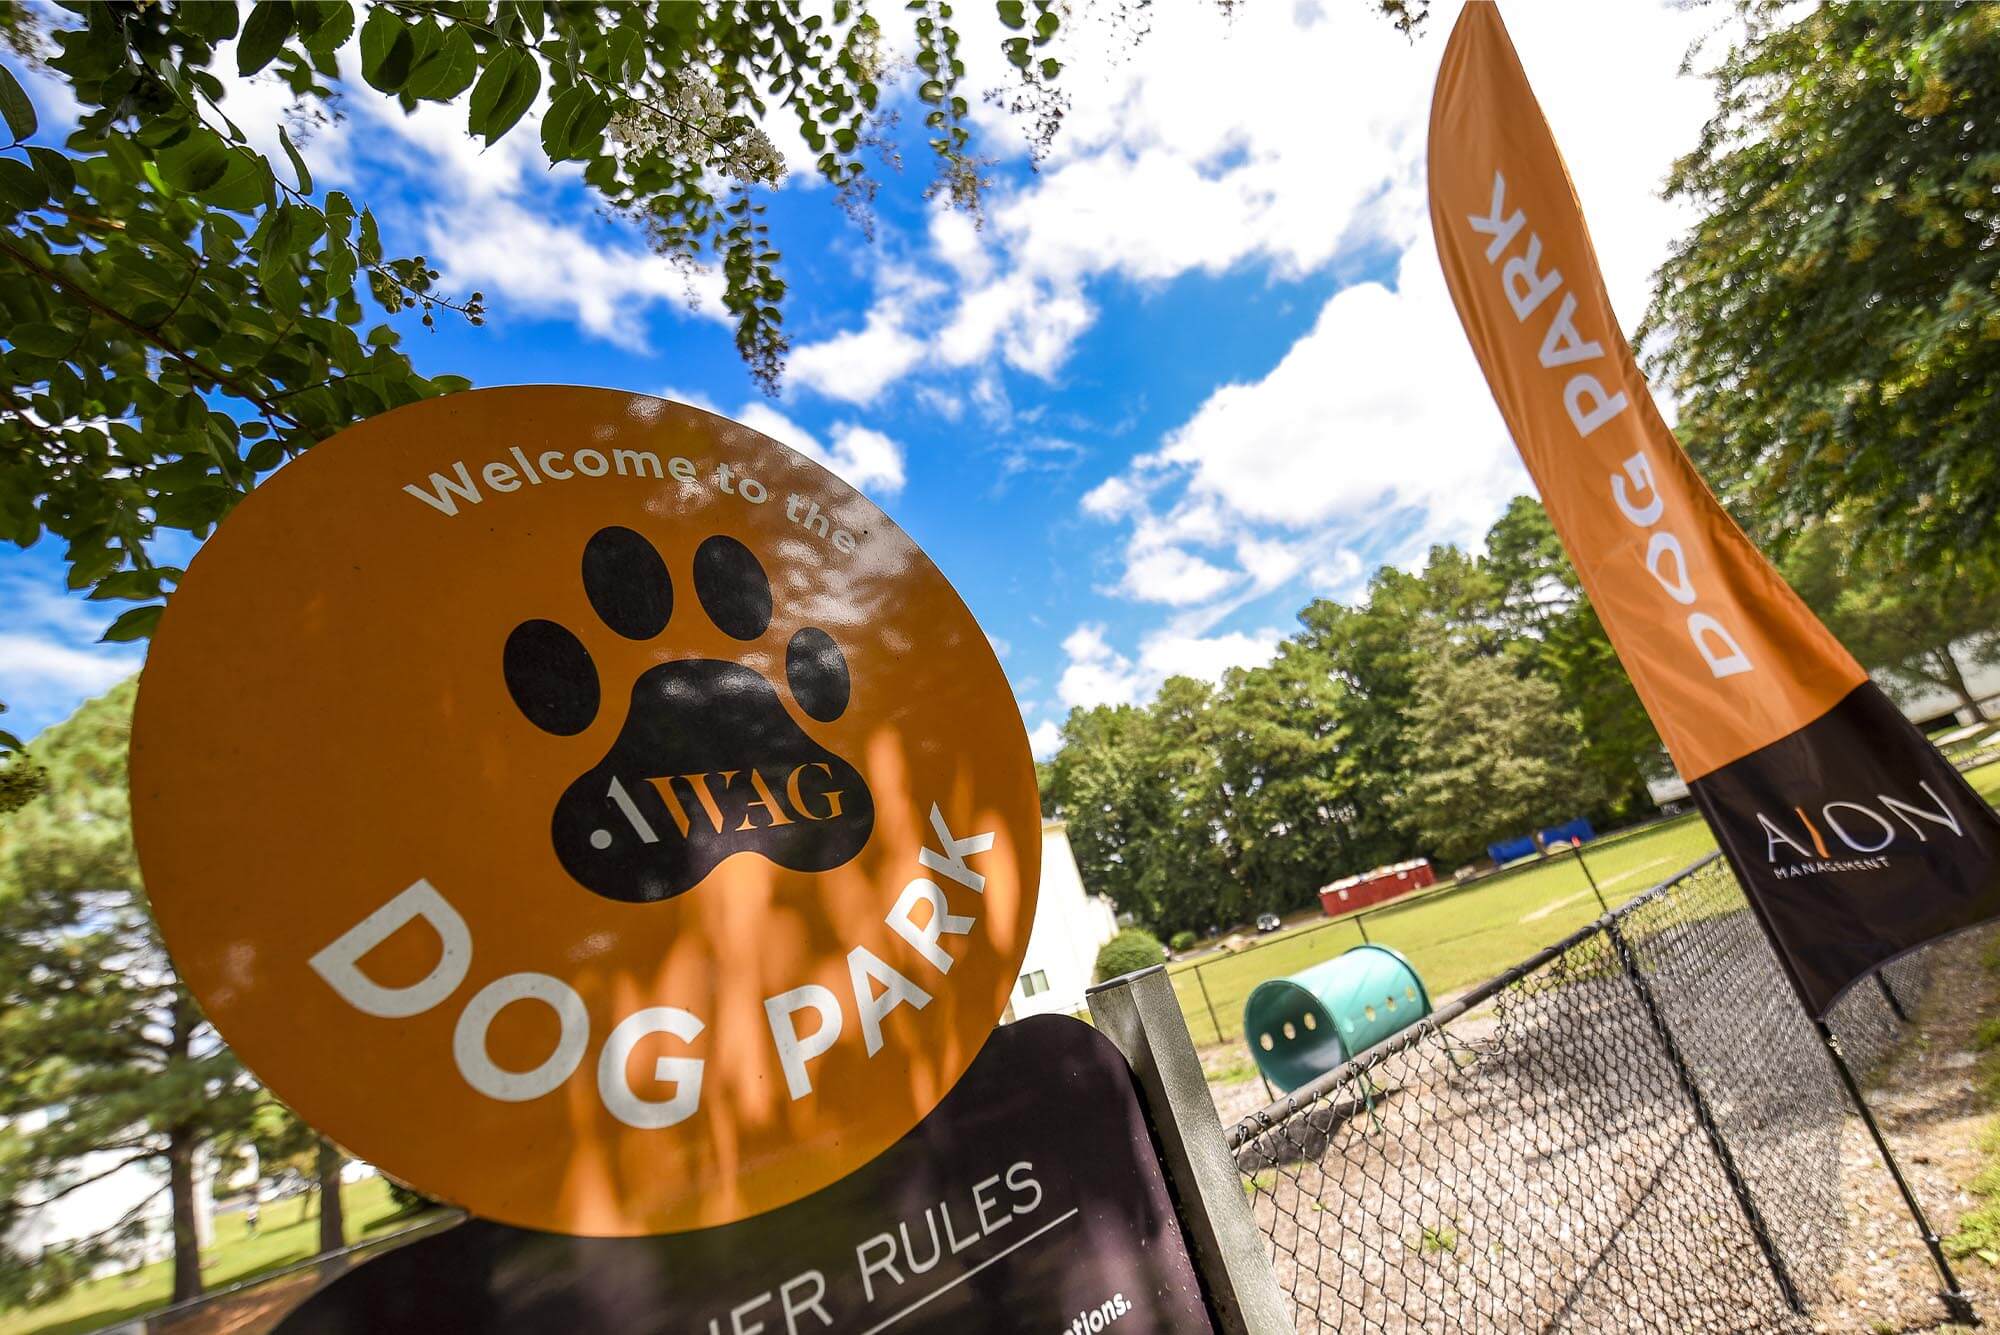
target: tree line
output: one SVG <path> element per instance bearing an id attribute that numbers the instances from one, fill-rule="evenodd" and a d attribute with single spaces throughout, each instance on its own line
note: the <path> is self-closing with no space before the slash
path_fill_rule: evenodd
<path id="1" fill-rule="evenodd" d="M 1602 826 L 1651 813 L 1645 779 L 1672 773 L 1662 746 L 1538 500 L 1516 496 L 1475 554 L 1448 544 L 1432 548 L 1419 573 L 1383 566 L 1353 607 L 1325 598 L 1308 604 L 1268 665 L 1228 671 L 1218 683 L 1171 677 L 1149 704 L 1075 708 L 1064 724 L 1059 752 L 1039 768 L 1045 813 L 1064 818 L 1086 884 L 1162 936 L 1211 928 L 1311 904 L 1317 887 L 1338 876 L 1421 855 L 1449 870 L 1480 857 L 1486 845 L 1583 815 Z M 1787 545 L 1781 568 L 1818 614 L 1896 694 L 1934 686 L 1971 707 L 1967 670 L 2000 657 L 2000 571 L 1993 562 L 1957 561 L 1948 580 L 1848 536 L 1832 517 Z"/>
<path id="2" fill-rule="evenodd" d="M 1450 867 L 1478 856 L 1485 844 L 1579 815 L 1605 819 L 1629 815 L 1646 804 L 1645 773 L 1664 764 L 1655 734 L 1537 500 L 1518 496 L 1488 534 L 1481 555 L 1449 545 L 1433 547 L 1419 573 L 1384 566 L 1355 606 L 1319 598 L 1299 612 L 1299 626 L 1265 666 L 1229 670 L 1217 684 L 1175 676 L 1149 704 L 1075 708 L 1063 726 L 1061 749 L 1041 769 L 1045 810 L 1065 818 L 1085 883 L 1162 935 L 1232 923 L 1310 903 L 1316 887 L 1340 875 L 1422 853 Z"/>

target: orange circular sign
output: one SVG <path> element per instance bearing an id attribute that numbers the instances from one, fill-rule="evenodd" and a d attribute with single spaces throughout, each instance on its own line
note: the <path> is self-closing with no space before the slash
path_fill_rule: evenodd
<path id="1" fill-rule="evenodd" d="M 718 1225 L 782 1205 L 843 1177 L 908 1132 L 950 1090 L 1002 1013 L 1026 946 L 1039 876 L 1039 802 L 1020 714 L 987 640 L 942 574 L 880 510 L 827 471 L 749 429 L 675 403 L 605 390 L 539 386 L 470 392 L 410 405 L 349 429 L 287 466 L 245 500 L 201 550 L 161 622 L 142 679 L 132 746 L 133 821 L 151 903 L 181 973 L 240 1058 L 303 1116 L 353 1153 L 478 1215 L 582 1235 L 633 1235 Z"/>

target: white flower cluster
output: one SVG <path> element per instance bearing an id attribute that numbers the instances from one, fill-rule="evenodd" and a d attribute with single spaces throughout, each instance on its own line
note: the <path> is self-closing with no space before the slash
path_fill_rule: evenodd
<path id="1" fill-rule="evenodd" d="M 778 184 L 785 172 L 785 160 L 765 133 L 749 119 L 730 115 L 718 88 L 690 69 L 676 81 L 665 105 L 632 103 L 613 116 L 606 129 L 611 141 L 633 156 L 663 155 L 679 160 L 692 160 L 742 183 Z"/>

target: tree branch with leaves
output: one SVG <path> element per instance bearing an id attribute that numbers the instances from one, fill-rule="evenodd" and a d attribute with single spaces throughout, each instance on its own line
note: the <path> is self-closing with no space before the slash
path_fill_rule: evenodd
<path id="1" fill-rule="evenodd" d="M 60 146 L 49 143 L 23 84 L 0 67 L 0 448 L 0 539 L 25 547 L 47 536 L 65 543 L 69 585 L 96 598 L 140 602 L 110 622 L 108 640 L 145 638 L 181 572 L 150 555 L 163 530 L 203 537 L 262 476 L 346 425 L 398 405 L 466 386 L 463 377 L 419 375 L 392 317 L 485 319 L 483 294 L 447 295 L 428 257 L 391 254 L 374 211 L 341 190 L 319 190 L 289 129 L 280 126 L 275 161 L 228 114 L 230 81 L 257 77 L 284 85 L 302 122 L 338 117 L 350 69 L 408 111 L 423 103 L 462 103 L 468 136 L 489 145 L 519 131 L 540 102 L 539 143 L 549 164 L 580 163 L 582 179 L 612 214 L 630 220 L 662 256 L 719 272 L 738 347 L 754 380 L 775 391 L 788 345 L 782 323 L 787 290 L 764 201 L 786 170 L 767 128 L 789 123 L 816 156 L 814 169 L 863 214 L 874 182 L 863 156 L 878 136 L 893 77 L 879 22 L 866 4 L 577 3 L 566 0 L 260 0 L 255 4 L 67 0 L 52 9 L 5 3 L 0 35 L 65 83 L 80 112 Z M 980 189 L 952 4 L 925 0 L 910 15 L 938 189 L 958 207 L 977 209 Z M 1060 7 L 1050 0 L 1000 0 L 1004 55 L 1023 81 L 1046 89 L 1059 74 Z"/>

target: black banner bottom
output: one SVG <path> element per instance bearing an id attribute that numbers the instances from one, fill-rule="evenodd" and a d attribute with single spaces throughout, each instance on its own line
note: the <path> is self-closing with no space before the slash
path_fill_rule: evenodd
<path id="1" fill-rule="evenodd" d="M 1823 716 L 1789 735 L 1689 784 L 1809 1012 L 1822 1018 L 1846 988 L 1889 960 L 1937 938 L 2000 916 L 2000 818 L 1873 682 L 1858 686 Z"/>

